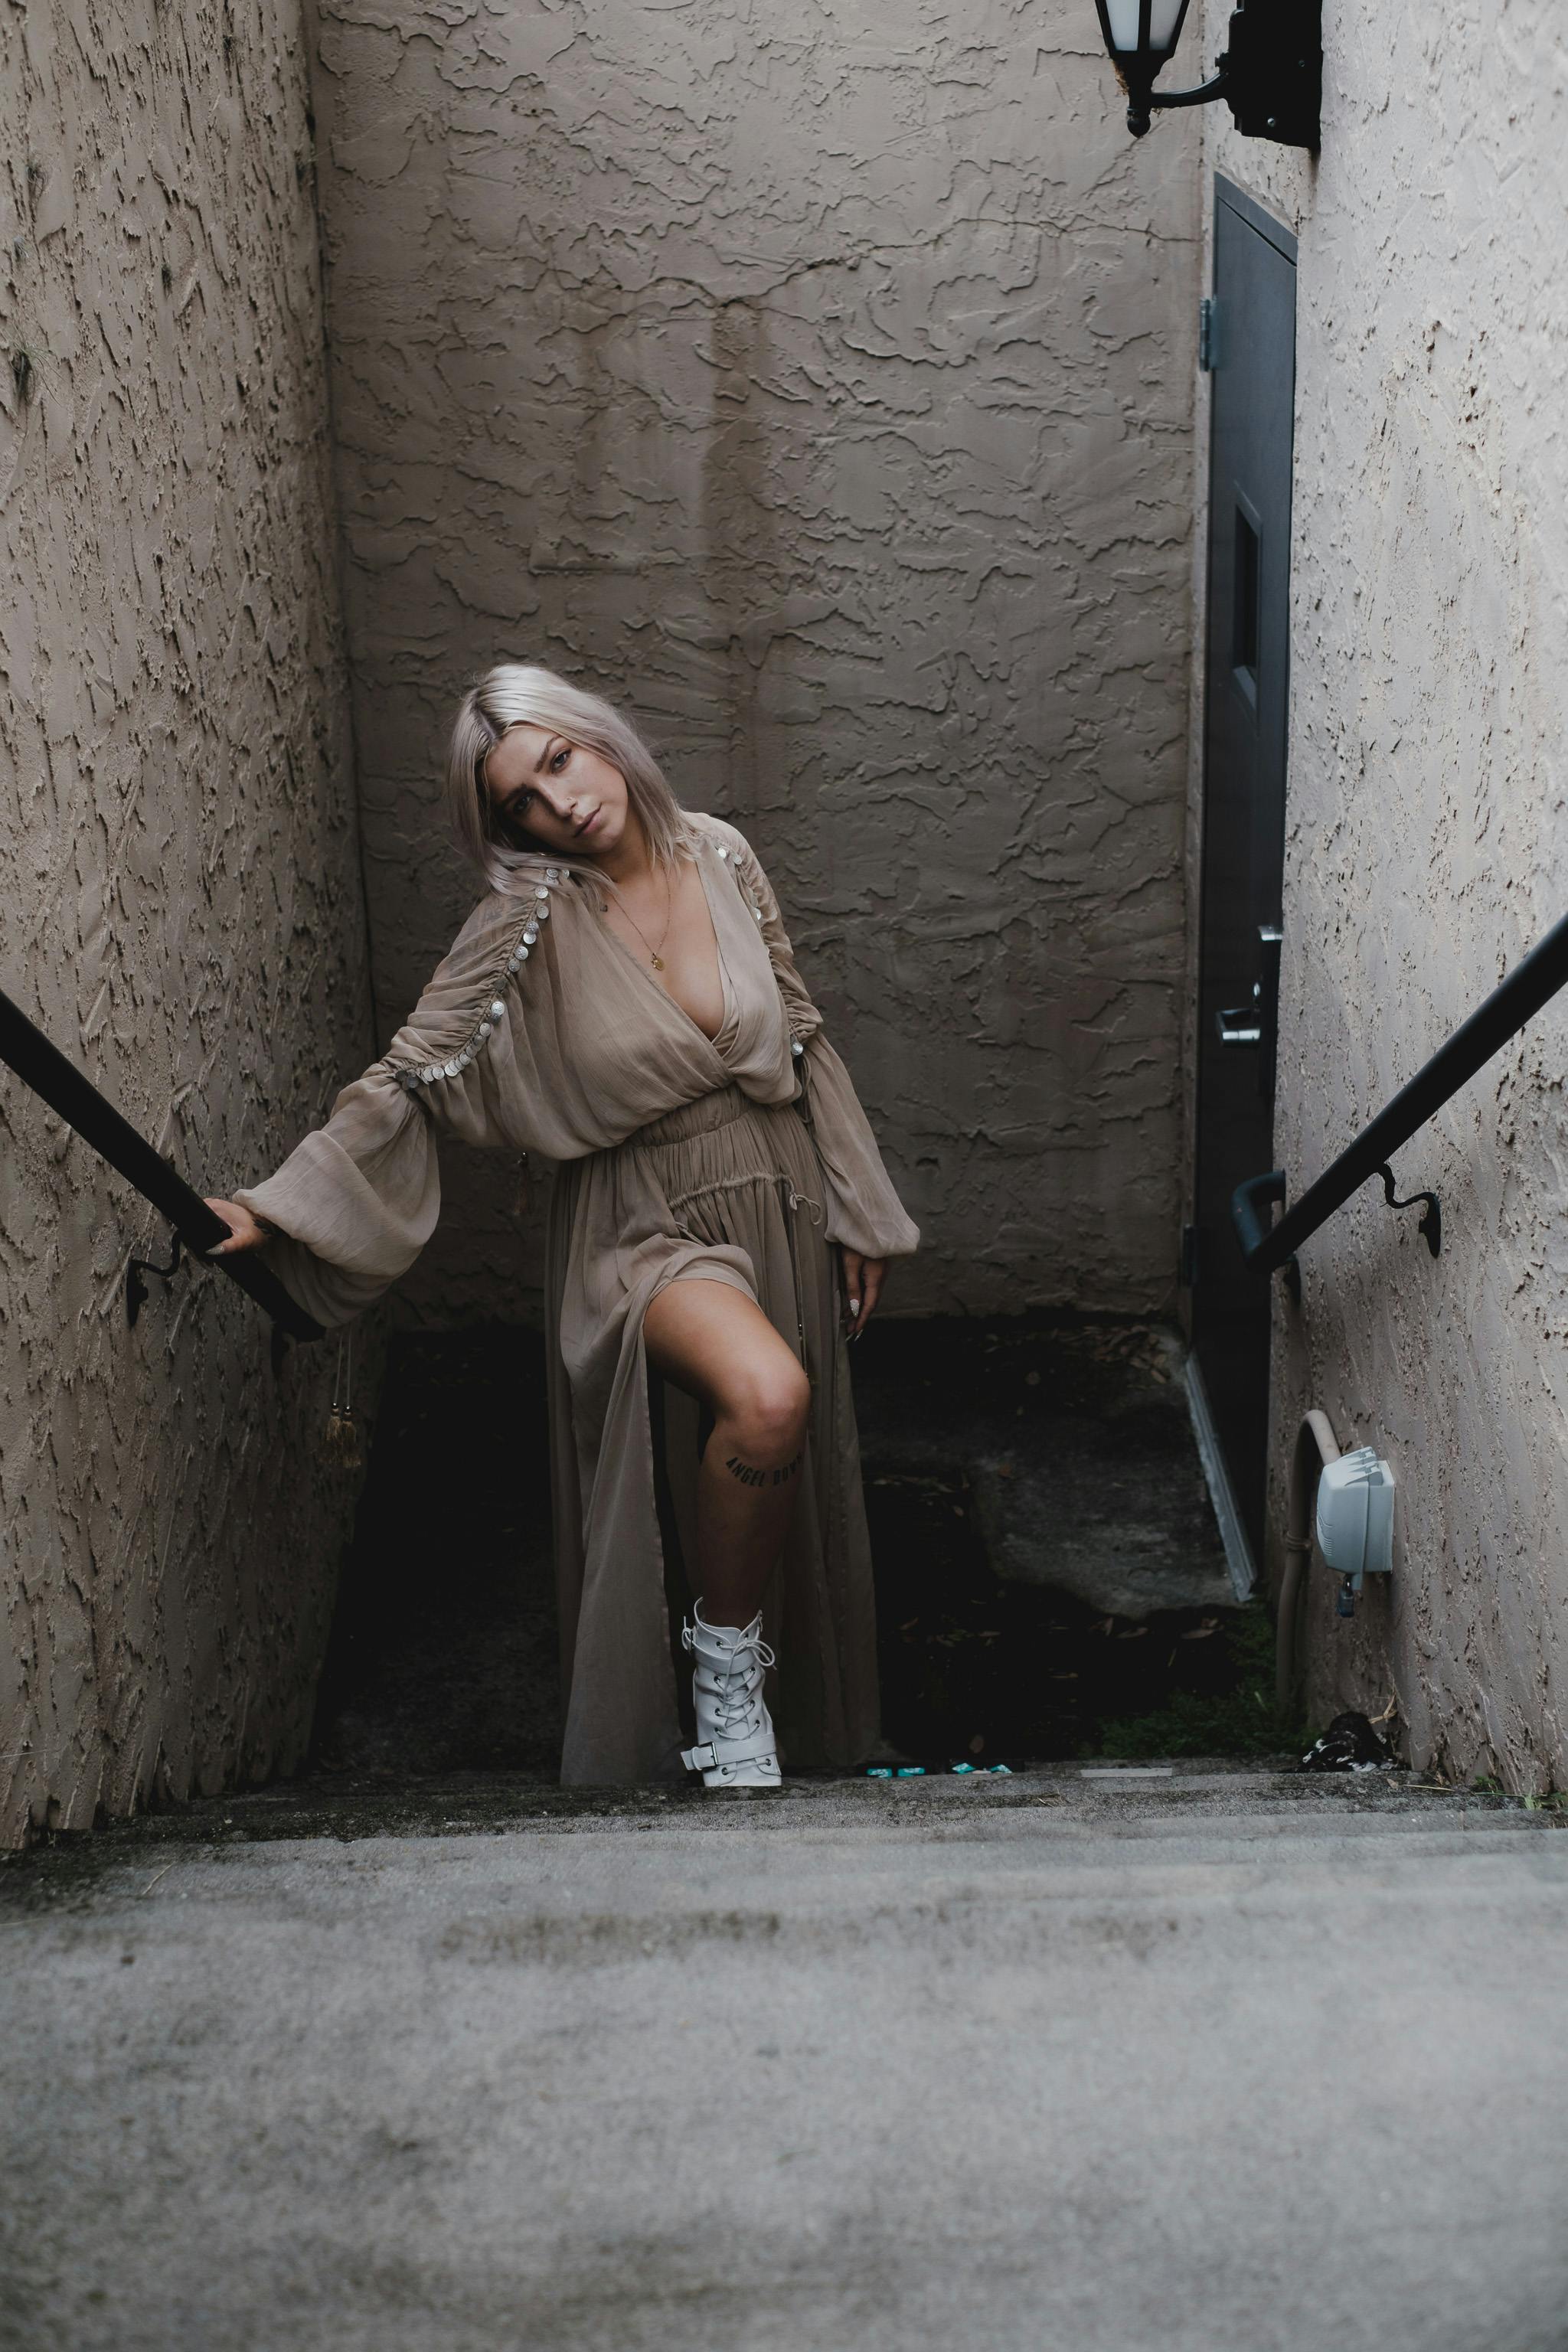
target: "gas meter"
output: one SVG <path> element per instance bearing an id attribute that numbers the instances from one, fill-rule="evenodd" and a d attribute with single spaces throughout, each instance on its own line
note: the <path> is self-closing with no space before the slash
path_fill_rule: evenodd
<path id="1" fill-rule="evenodd" d="M 1352 1616 L 1364 1575 L 1391 1573 L 1394 1479 L 1391 1465 L 1370 1446 L 1363 1445 L 1322 1466 L 1317 1489 L 1316 1536 L 1325 1562 L 1342 1578 L 1336 1608 L 1342 1617 Z"/>

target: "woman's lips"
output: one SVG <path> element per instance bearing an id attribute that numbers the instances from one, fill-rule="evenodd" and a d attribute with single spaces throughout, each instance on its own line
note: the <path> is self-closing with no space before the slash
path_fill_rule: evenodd
<path id="1" fill-rule="evenodd" d="M 584 837 L 592 832 L 598 823 L 602 812 L 597 809 L 576 828 L 575 837 L 580 838 Z"/>

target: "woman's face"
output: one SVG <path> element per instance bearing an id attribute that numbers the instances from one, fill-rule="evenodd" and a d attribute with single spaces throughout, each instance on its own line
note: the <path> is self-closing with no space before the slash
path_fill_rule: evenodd
<path id="1" fill-rule="evenodd" d="M 562 735 L 525 721 L 510 726 L 487 755 L 481 767 L 492 810 L 515 838 L 524 833 L 546 849 L 593 858 L 615 849 L 624 837 L 631 814 L 625 777 L 609 761 Z"/>

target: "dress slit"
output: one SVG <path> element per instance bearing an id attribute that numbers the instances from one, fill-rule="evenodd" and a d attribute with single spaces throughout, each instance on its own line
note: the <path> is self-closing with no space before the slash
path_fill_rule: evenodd
<path id="1" fill-rule="evenodd" d="M 572 1320 L 565 1291 L 574 1267 L 598 1261 L 592 1244 L 601 1212 L 626 1228 L 627 1196 L 647 1206 L 647 1240 L 630 1249 L 608 1410 L 598 1426 L 590 1401 L 605 1388 L 602 1361 L 572 1366 L 552 1349 L 552 1419 L 572 1428 L 582 1509 L 556 1520 L 556 1563 L 571 1695 L 563 1779 L 661 1780 L 679 1773 L 679 1713 L 664 1590 L 694 1558 L 700 1416 L 696 1400 L 659 1376 L 648 1361 L 642 1330 L 647 1305 L 667 1279 L 720 1278 L 749 1293 L 804 1365 L 812 1396 L 800 1486 L 779 1562 L 763 1599 L 764 1621 L 781 1658 L 771 1701 L 785 1768 L 848 1769 L 864 1759 L 879 1736 L 872 1578 L 834 1247 L 825 1237 L 821 1167 L 814 1141 L 794 1105 L 760 1106 L 731 1084 L 680 1107 L 612 1148 L 561 1170 L 552 1202 L 549 1262 L 552 1328 Z M 660 1485 L 679 1536 L 680 1562 L 666 1564 L 662 1534 L 657 1545 L 657 1591 L 648 1549 L 616 1540 L 630 1511 L 657 1527 Z M 658 1640 L 642 1654 L 656 1670 L 639 1677 L 621 1646 L 631 1626 L 658 1612 Z M 662 1462 L 653 1463 L 654 1429 L 662 1431 Z"/>

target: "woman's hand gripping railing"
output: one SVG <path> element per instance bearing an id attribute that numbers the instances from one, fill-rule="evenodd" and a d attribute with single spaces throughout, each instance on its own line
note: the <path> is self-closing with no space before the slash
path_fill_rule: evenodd
<path id="1" fill-rule="evenodd" d="M 202 1258 L 228 1238 L 229 1227 L 79 1070 L 75 1067 L 11 999 L 0 992 L 0 1058 L 174 1227 L 174 1248 L 167 1269 L 144 1259 L 132 1259 L 127 1267 L 127 1318 L 133 1323 L 145 1292 L 144 1273 L 151 1272 L 169 1280 L 178 1266 L 180 1244 Z M 210 1258 L 272 1318 L 276 1331 L 302 1341 L 321 1339 L 322 1328 L 296 1303 L 272 1270 L 251 1255 L 236 1253 Z"/>

